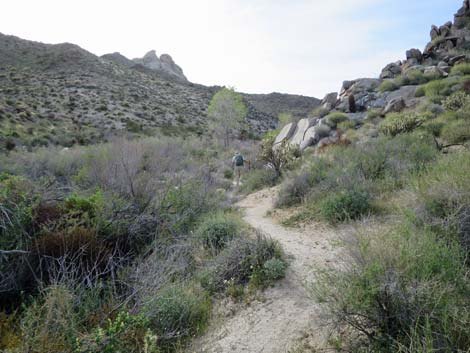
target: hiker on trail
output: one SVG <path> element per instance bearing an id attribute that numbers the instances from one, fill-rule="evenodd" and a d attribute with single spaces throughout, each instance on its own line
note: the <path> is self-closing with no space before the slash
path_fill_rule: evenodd
<path id="1" fill-rule="evenodd" d="M 236 182 L 237 188 L 239 185 L 240 179 L 242 171 L 244 168 L 245 160 L 243 156 L 238 152 L 237 151 L 232 159 L 232 166 L 234 169 L 235 170 Z"/>

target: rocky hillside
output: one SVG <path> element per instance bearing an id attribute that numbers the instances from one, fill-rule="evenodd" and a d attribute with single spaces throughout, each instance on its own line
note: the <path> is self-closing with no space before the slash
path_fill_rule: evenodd
<path id="1" fill-rule="evenodd" d="M 155 51 L 148 52 L 143 58 L 131 60 L 118 53 L 108 54 L 100 58 L 73 44 L 49 45 L 0 34 L 0 145 L 2 149 L 23 146 L 31 147 L 54 144 L 65 146 L 76 144 L 87 144 L 105 140 L 113 136 L 125 134 L 152 135 L 158 131 L 169 134 L 205 133 L 206 111 L 211 98 L 221 87 L 208 87 L 188 82 L 181 69 L 168 54 L 157 57 Z M 291 112 L 300 116 L 310 113 L 320 102 L 315 98 L 277 94 L 265 95 L 245 95 L 249 113 L 247 119 L 250 133 L 255 136 L 277 126 L 277 114 L 281 112 Z"/>
<path id="2" fill-rule="evenodd" d="M 344 81 L 340 91 L 327 94 L 321 103 L 321 108 L 316 110 L 314 117 L 304 118 L 299 123 L 286 125 L 276 139 L 276 144 L 287 140 L 303 149 L 312 146 L 336 143 L 344 130 L 361 127 L 368 118 L 379 116 L 385 117 L 388 113 L 398 113 L 417 110 L 423 110 L 442 111 L 442 105 L 445 98 L 458 91 L 470 92 L 470 0 L 465 0 L 462 7 L 455 14 L 453 22 L 449 21 L 440 27 L 433 25 L 430 32 L 430 41 L 422 51 L 415 48 L 406 51 L 406 59 L 385 65 L 378 78 L 361 78 L 350 81 Z M 337 128 L 339 123 L 343 123 L 342 130 Z M 427 108 L 423 105 L 433 105 Z"/>

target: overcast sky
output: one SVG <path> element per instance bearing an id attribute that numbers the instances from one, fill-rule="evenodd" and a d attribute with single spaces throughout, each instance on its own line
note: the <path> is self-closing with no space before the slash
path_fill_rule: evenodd
<path id="1" fill-rule="evenodd" d="M 165 0 L 3 0 L 1 5 L 0 32 L 47 43 L 72 42 L 98 55 L 118 51 L 129 58 L 142 57 L 148 50 L 155 49 L 158 54 L 169 53 L 182 68 L 190 81 L 210 85 L 228 85 L 247 93 L 268 93 L 273 91 L 322 97 L 325 93 L 339 90 L 343 80 L 361 77 L 376 77 L 385 64 L 403 58 L 405 50 L 414 47 L 422 49 L 428 41 L 431 24 L 440 25 L 451 19 L 463 0 Z"/>

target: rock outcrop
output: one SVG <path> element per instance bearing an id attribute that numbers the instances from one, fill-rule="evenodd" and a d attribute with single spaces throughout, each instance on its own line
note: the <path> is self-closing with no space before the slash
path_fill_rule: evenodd
<path id="1" fill-rule="evenodd" d="M 170 55 L 166 54 L 162 54 L 159 59 L 157 55 L 155 50 L 151 50 L 141 58 L 136 58 L 132 60 L 135 64 L 139 64 L 151 70 L 159 72 L 163 72 L 184 81 L 188 81 L 182 70 L 174 61 Z"/>
<path id="2" fill-rule="evenodd" d="M 322 115 L 337 111 L 347 114 L 350 120 L 360 124 L 366 115 L 366 111 L 373 109 L 378 110 L 379 114 L 383 115 L 393 112 L 399 112 L 416 106 L 425 100 L 425 97 L 416 97 L 418 86 L 424 81 L 408 79 L 411 76 L 438 79 L 447 77 L 450 73 L 453 66 L 466 62 L 470 62 L 470 32 L 470 0 L 465 0 L 462 6 L 455 15 L 453 22 L 449 21 L 440 26 L 432 25 L 430 32 L 431 40 L 422 51 L 416 48 L 408 49 L 405 54 L 405 59 L 390 63 L 383 68 L 378 78 L 362 78 L 343 82 L 339 95 L 332 93 L 327 94 L 320 104 L 323 109 Z M 302 120 L 290 137 L 283 135 L 283 139 L 287 139 L 302 150 L 313 145 L 319 146 L 331 143 L 337 139 L 335 128 L 330 131 L 323 126 L 325 121 L 321 116 L 310 120 L 309 124 Z M 390 81 L 391 89 L 379 89 L 384 82 Z M 329 136 L 319 136 L 319 131 L 329 134 Z M 396 80 L 401 75 L 404 80 Z"/>

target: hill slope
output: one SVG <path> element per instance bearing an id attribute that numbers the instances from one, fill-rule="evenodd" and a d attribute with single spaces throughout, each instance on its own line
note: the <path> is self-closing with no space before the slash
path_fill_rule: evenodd
<path id="1" fill-rule="evenodd" d="M 189 132 L 204 133 L 207 107 L 213 95 L 220 87 L 208 87 L 192 83 L 160 70 L 155 70 L 144 64 L 131 65 L 132 61 L 119 54 L 110 54 L 100 58 L 73 44 L 52 45 L 34 42 L 0 34 L 0 135 L 2 148 L 7 139 L 18 145 L 32 146 L 54 144 L 69 146 L 76 143 L 87 144 L 125 133 L 152 134 L 159 129 L 171 134 L 183 134 Z M 320 103 L 318 99 L 307 97 L 273 94 L 269 95 L 245 95 L 248 108 L 247 122 L 253 135 L 257 135 L 275 127 L 277 123 L 277 113 L 288 112 L 306 115 Z M 169 56 L 162 56 L 159 60 L 165 68 L 173 62 L 175 70 L 179 68 Z"/>

